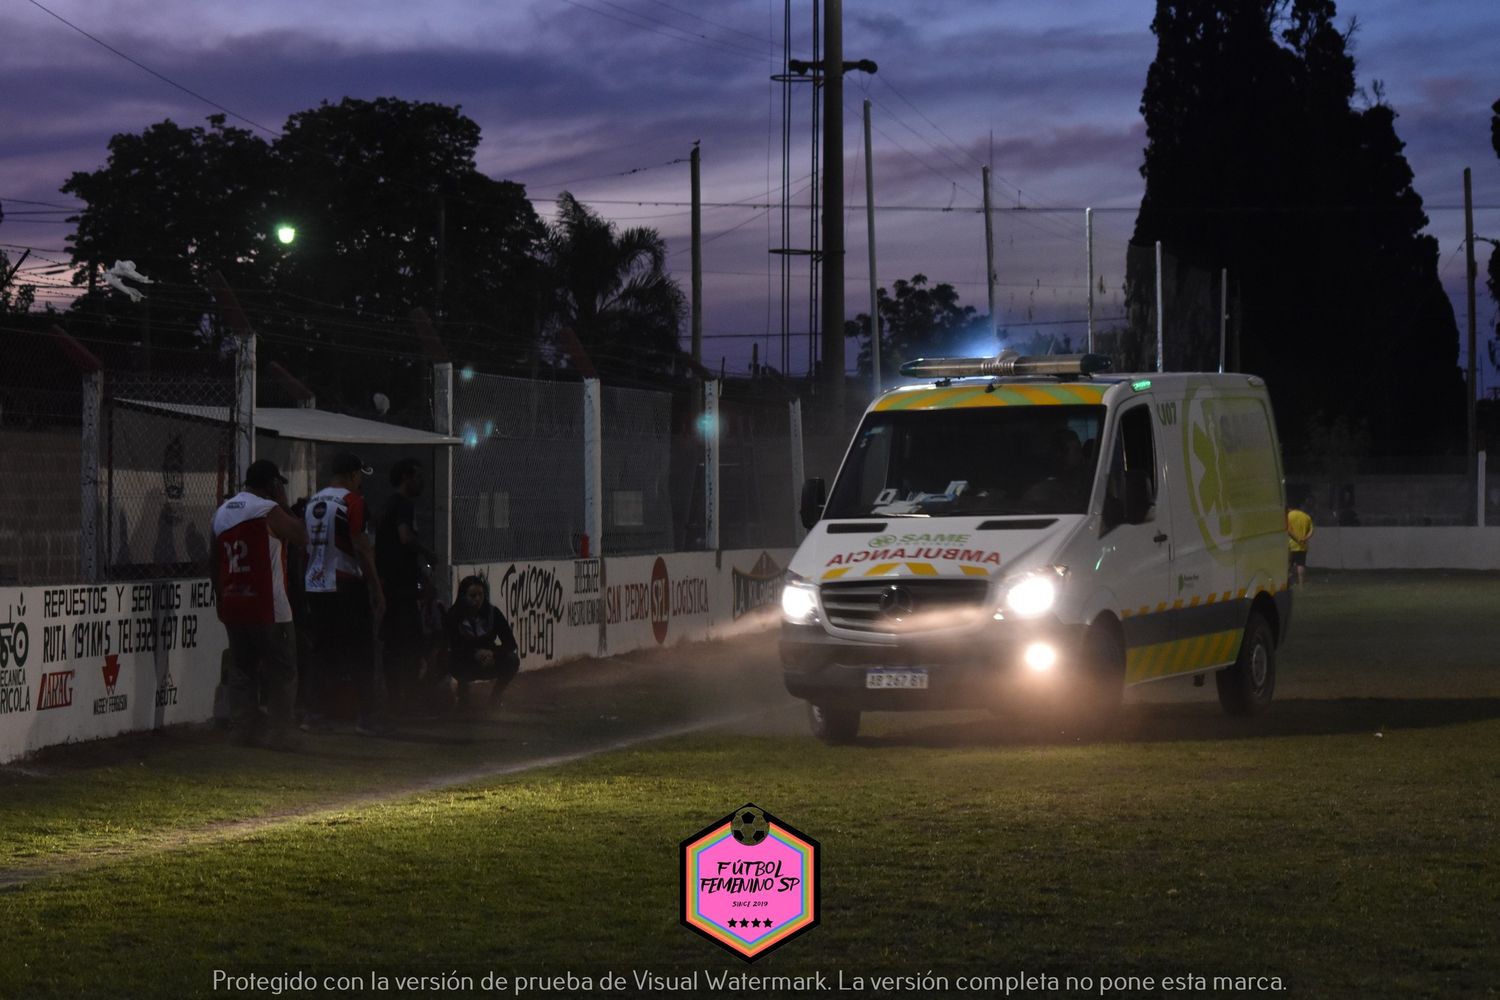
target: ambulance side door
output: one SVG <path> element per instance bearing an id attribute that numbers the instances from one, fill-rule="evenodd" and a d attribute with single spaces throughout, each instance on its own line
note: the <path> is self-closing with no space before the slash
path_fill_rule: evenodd
<path id="1" fill-rule="evenodd" d="M 1153 414 L 1151 393 L 1140 393 L 1120 412 L 1110 439 L 1102 508 L 1099 570 L 1101 582 L 1114 594 L 1125 633 L 1127 651 L 1165 641 L 1169 637 L 1157 634 L 1168 616 L 1161 612 L 1167 603 L 1171 560 L 1170 537 L 1171 513 L 1169 491 L 1164 488 L 1162 444 Z"/>

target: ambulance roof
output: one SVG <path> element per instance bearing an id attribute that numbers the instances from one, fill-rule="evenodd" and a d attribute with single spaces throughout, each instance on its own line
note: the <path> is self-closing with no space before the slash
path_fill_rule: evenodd
<path id="1" fill-rule="evenodd" d="M 1242 374 L 1189 372 L 1098 373 L 1080 378 L 1063 378 L 1044 376 L 987 376 L 942 378 L 893 388 L 882 394 L 870 406 L 871 412 L 936 410 L 945 409 L 1008 406 L 1059 405 L 1103 405 L 1110 389 L 1123 385 L 1137 392 L 1156 386 L 1175 387 L 1186 381 L 1208 380 L 1226 386 L 1264 386 L 1259 377 Z"/>

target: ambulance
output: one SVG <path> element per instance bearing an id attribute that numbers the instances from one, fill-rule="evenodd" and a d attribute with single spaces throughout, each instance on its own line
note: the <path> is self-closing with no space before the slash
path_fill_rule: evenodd
<path id="1" fill-rule="evenodd" d="M 1191 676 L 1199 686 L 1212 673 L 1222 707 L 1233 716 L 1259 713 L 1273 700 L 1276 654 L 1291 618 L 1282 467 L 1265 381 L 1254 375 L 1186 373 L 1110 374 L 1108 358 L 1097 355 L 1023 357 L 1007 352 L 993 358 L 919 360 L 902 366 L 902 374 L 923 380 L 883 393 L 865 411 L 830 490 L 820 478 L 804 483 L 800 515 L 808 533 L 789 565 L 782 596 L 781 659 L 786 690 L 808 703 L 812 734 L 832 744 L 855 739 L 863 712 L 1043 704 L 1082 727 L 1109 717 L 1129 686 Z"/>

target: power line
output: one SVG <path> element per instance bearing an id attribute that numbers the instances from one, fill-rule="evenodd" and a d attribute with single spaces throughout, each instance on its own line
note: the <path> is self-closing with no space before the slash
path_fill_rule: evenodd
<path id="1" fill-rule="evenodd" d="M 47 207 L 71 211 L 81 210 L 78 208 L 61 205 L 57 203 L 15 198 L 6 196 L 0 196 L 0 203 L 9 202 Z"/>
<path id="2" fill-rule="evenodd" d="M 714 26 L 742 36 L 760 44 L 771 44 L 766 38 L 738 29 L 732 26 L 713 21 L 698 14 L 672 5 L 659 0 L 649 0 L 658 6 L 681 13 Z"/>
<path id="3" fill-rule="evenodd" d="M 264 126 L 178 83 L 170 78 L 123 52 L 48 8 L 37 0 L 28 0 L 31 4 L 80 34 L 114 54 L 172 87 L 220 111 L 270 135 L 279 137 L 280 133 Z"/>
<path id="4" fill-rule="evenodd" d="M 710 39 L 702 35 L 695 36 L 691 33 L 659 20 L 624 8 L 605 0 L 596 0 L 624 12 L 630 16 L 662 24 L 673 31 L 684 32 L 688 37 L 678 34 L 671 34 L 667 31 L 647 24 L 641 24 L 575 0 L 562 0 L 567 4 L 633 27 L 639 30 L 647 30 L 679 42 L 687 42 L 700 45 L 730 54 L 760 61 L 766 56 L 762 54 L 755 54 L 742 47 Z"/>

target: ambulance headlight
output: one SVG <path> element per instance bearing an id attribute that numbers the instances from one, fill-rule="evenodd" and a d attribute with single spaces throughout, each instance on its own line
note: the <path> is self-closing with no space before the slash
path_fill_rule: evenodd
<path id="1" fill-rule="evenodd" d="M 784 620 L 794 624 L 806 624 L 817 620 L 817 586 L 789 574 L 783 590 L 781 602 Z"/>
<path id="2" fill-rule="evenodd" d="M 1007 613 L 1023 618 L 1040 616 L 1052 609 L 1067 571 L 1064 567 L 1051 566 L 1041 568 L 1021 575 L 1009 583 L 1003 590 L 1002 614 Z"/>

